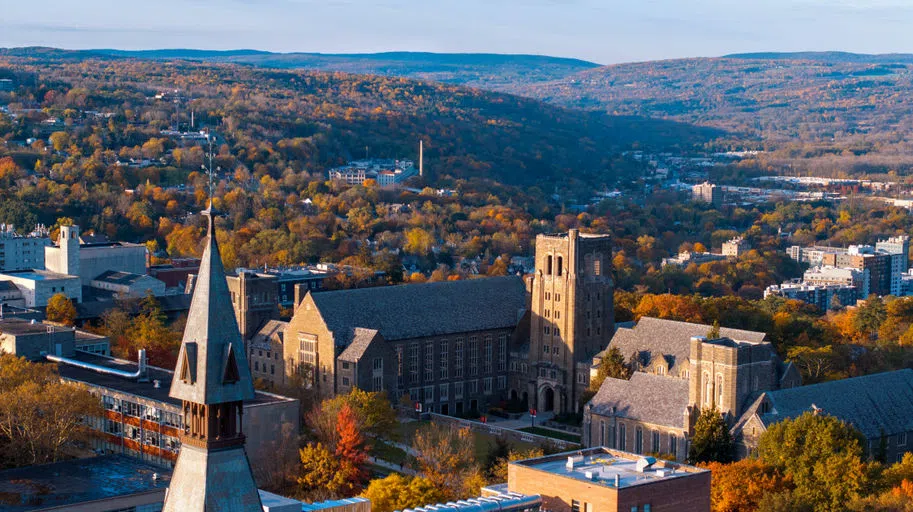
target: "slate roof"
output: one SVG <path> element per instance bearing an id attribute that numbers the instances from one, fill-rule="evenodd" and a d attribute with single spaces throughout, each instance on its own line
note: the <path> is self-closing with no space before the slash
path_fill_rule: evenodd
<path id="1" fill-rule="evenodd" d="M 347 346 L 354 337 L 354 327 L 375 329 L 389 341 L 485 330 L 516 327 L 526 306 L 526 288 L 521 278 L 514 276 L 499 277 L 323 292 L 310 295 L 330 331 L 334 333 L 337 345 Z"/>
<path id="2" fill-rule="evenodd" d="M 851 424 L 867 438 L 872 439 L 913 431 L 913 369 L 900 370 L 767 392 L 758 399 L 755 405 L 767 400 L 770 412 L 757 414 L 766 427 L 788 418 L 795 418 L 812 409 L 813 405 L 826 414 L 836 417 Z M 750 414 L 758 409 L 753 405 L 746 414 Z"/>
<path id="3" fill-rule="evenodd" d="M 669 364 L 669 371 L 677 373 L 678 369 L 676 365 L 680 362 L 688 360 L 690 355 L 690 339 L 695 336 L 706 336 L 712 327 L 708 325 L 668 320 L 649 317 L 642 317 L 632 329 L 618 328 L 608 347 L 617 347 L 626 360 L 636 353 L 644 366 L 649 366 L 653 357 L 665 356 Z M 759 343 L 764 341 L 765 333 L 745 330 L 720 327 L 720 336 L 739 341 Z"/>
<path id="4" fill-rule="evenodd" d="M 684 412 L 688 406 L 689 396 L 689 380 L 638 372 L 634 372 L 630 380 L 606 378 L 599 390 L 590 403 L 593 413 L 606 416 L 613 415 L 612 408 L 615 408 L 614 416 L 632 419 L 651 424 L 679 428 L 684 428 Z"/>
<path id="5" fill-rule="evenodd" d="M 379 334 L 377 330 L 361 328 L 355 328 L 352 341 L 340 355 L 337 359 L 353 362 L 358 362 L 364 354 L 369 346 Z"/>
<path id="6" fill-rule="evenodd" d="M 271 348 L 271 340 L 277 336 L 280 342 L 284 342 L 284 332 L 288 325 L 288 322 L 277 320 L 268 320 L 254 335 L 251 339 L 251 346 L 268 350 Z"/>

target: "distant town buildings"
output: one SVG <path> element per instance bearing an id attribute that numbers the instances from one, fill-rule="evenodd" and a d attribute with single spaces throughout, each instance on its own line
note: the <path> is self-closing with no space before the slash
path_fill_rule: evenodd
<path id="1" fill-rule="evenodd" d="M 692 198 L 695 201 L 709 203 L 715 207 L 720 207 L 723 205 L 724 197 L 724 193 L 722 187 L 708 182 L 704 182 L 700 184 L 695 185 L 691 188 Z"/>
<path id="2" fill-rule="evenodd" d="M 794 300 L 799 300 L 814 305 L 822 311 L 827 311 L 831 309 L 839 309 L 846 306 L 855 305 L 860 296 L 859 290 L 856 286 L 839 284 L 812 284 L 800 282 L 794 283 L 784 283 L 780 285 L 772 285 L 765 289 L 764 297 L 778 296 Z"/>
<path id="3" fill-rule="evenodd" d="M 725 255 L 706 252 L 696 252 L 688 251 L 681 252 L 676 256 L 662 259 L 662 266 L 674 266 L 684 268 L 692 264 L 699 265 L 706 263 L 717 261 L 722 261 L 728 259 Z"/>
<path id="4" fill-rule="evenodd" d="M 352 162 L 340 167 L 334 168 L 328 171 L 328 179 L 333 180 L 340 180 L 349 185 L 362 185 L 366 179 L 374 179 L 380 187 L 388 188 L 399 185 L 412 176 L 417 176 L 418 172 L 413 161 L 409 160 L 367 159 Z"/>
<path id="5" fill-rule="evenodd" d="M 751 249 L 750 243 L 744 237 L 736 237 L 724 243 L 723 242 L 721 251 L 722 255 L 729 258 L 737 259 Z"/>
<path id="6" fill-rule="evenodd" d="M 787 249 L 787 254 L 794 260 L 808 264 L 813 267 L 824 267 L 806 274 L 805 282 L 812 285 L 829 284 L 849 284 L 859 287 L 859 296 L 864 299 L 869 293 L 881 296 L 893 295 L 898 296 L 903 293 L 903 284 L 902 277 L 909 267 L 909 236 L 904 235 L 893 237 L 877 242 L 875 246 L 867 245 L 852 245 L 847 248 L 838 248 L 814 246 L 805 248 L 798 246 L 793 246 Z M 839 269 L 855 269 L 859 273 L 848 273 Z"/>

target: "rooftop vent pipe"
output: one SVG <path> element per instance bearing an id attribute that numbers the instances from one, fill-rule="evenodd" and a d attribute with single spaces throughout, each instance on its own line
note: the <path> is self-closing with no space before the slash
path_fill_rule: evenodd
<path id="1" fill-rule="evenodd" d="M 61 363 L 90 370 L 99 373 L 132 379 L 136 379 L 142 383 L 148 380 L 147 376 L 146 353 L 145 349 L 140 349 L 138 353 L 138 368 L 136 372 L 130 372 L 68 358 L 49 354 L 45 355 L 46 359 L 53 362 Z"/>

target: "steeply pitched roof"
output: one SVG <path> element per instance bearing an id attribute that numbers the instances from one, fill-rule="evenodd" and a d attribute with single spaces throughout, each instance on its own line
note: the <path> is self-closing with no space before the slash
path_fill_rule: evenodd
<path id="1" fill-rule="evenodd" d="M 812 410 L 813 404 L 822 413 L 834 416 L 851 424 L 867 438 L 871 439 L 913 431 L 913 369 L 900 370 L 767 392 L 755 404 L 767 400 L 768 412 L 757 414 L 766 427 L 788 418 L 794 418 Z M 758 409 L 753 405 L 746 414 Z"/>
<path id="2" fill-rule="evenodd" d="M 695 336 L 706 336 L 712 327 L 708 325 L 691 323 L 647 317 L 642 317 L 632 329 L 621 328 L 617 330 L 609 344 L 609 348 L 617 347 L 626 360 L 634 354 L 638 355 L 644 365 L 649 365 L 653 357 L 665 355 L 670 364 L 670 372 L 678 370 L 677 365 L 683 361 L 687 361 L 690 355 L 690 339 Z M 759 343 L 764 341 L 765 333 L 752 331 L 720 327 L 720 336 L 739 341 Z"/>
<path id="3" fill-rule="evenodd" d="M 373 329 L 355 328 L 352 341 L 340 355 L 337 359 L 353 362 L 358 362 L 372 342 L 379 336 L 378 331 Z"/>
<path id="4" fill-rule="evenodd" d="M 288 322 L 272 319 L 274 320 L 268 320 L 254 335 L 251 339 L 251 347 L 261 348 L 269 350 L 271 346 L 271 340 L 277 336 L 281 343 L 284 339 L 283 338 L 284 332 L 288 325 Z"/>
<path id="5" fill-rule="evenodd" d="M 388 341 L 484 330 L 516 327 L 526 303 L 526 292 L 523 280 L 515 276 L 501 277 L 358 289 L 316 293 L 310 295 L 330 331 L 334 333 L 338 345 L 347 346 L 353 338 L 355 327 L 375 329 Z"/>
<path id="6" fill-rule="evenodd" d="M 209 221 L 207 241 L 193 295 L 176 366 L 176 377 L 172 382 L 170 393 L 172 397 L 200 404 L 212 404 L 254 399 L 254 391 L 244 347 L 230 298 L 224 269 L 215 235 L 213 213 L 207 210 Z M 183 378 L 189 374 L 190 378 Z"/>
<path id="7" fill-rule="evenodd" d="M 590 402 L 594 414 L 623 417 L 657 425 L 679 428 L 684 428 L 684 415 L 689 399 L 689 384 L 688 380 L 638 372 L 634 372 L 630 380 L 606 378 L 599 390 Z"/>

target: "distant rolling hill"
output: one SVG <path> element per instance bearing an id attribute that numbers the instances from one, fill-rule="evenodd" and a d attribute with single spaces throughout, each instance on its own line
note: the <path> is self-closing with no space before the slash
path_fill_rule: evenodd
<path id="1" fill-rule="evenodd" d="M 556 80 L 589 69 L 598 68 L 599 64 L 575 59 L 530 55 L 480 54 L 450 54 L 415 52 L 395 52 L 364 54 L 276 53 L 253 50 L 214 51 L 189 49 L 175 49 L 132 51 L 100 49 L 85 53 L 117 57 L 164 60 L 179 59 L 212 62 L 226 62 L 272 68 L 303 69 L 405 77 L 491 89 L 495 89 L 518 83 L 528 84 Z"/>
<path id="2" fill-rule="evenodd" d="M 732 54 L 724 56 L 723 58 L 740 59 L 773 60 L 801 60 L 837 63 L 913 63 L 913 54 L 898 53 L 894 54 L 863 54 L 844 52 L 831 51 L 829 52 L 767 52 Z"/>

